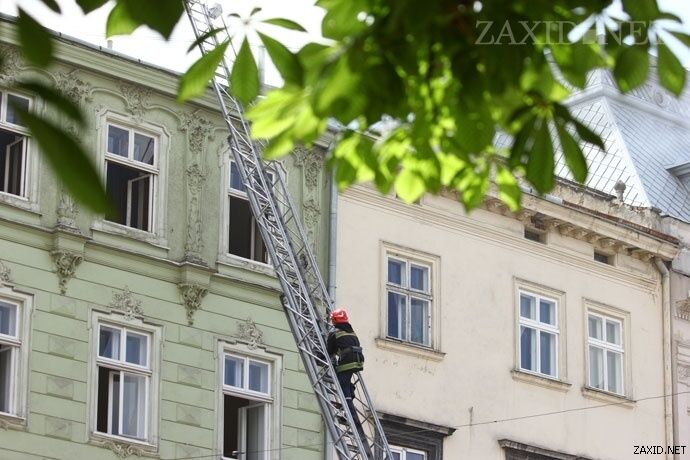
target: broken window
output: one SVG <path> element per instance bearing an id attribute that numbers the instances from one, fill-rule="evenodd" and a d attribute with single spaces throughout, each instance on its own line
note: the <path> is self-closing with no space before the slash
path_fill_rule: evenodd
<path id="1" fill-rule="evenodd" d="M 148 435 L 148 410 L 151 369 L 149 354 L 151 338 L 150 334 L 112 325 L 99 324 L 97 365 L 98 377 L 96 427 L 98 432 L 142 440 L 146 440 Z"/>
<path id="2" fill-rule="evenodd" d="M 389 256 L 387 264 L 387 337 L 431 347 L 431 305 L 432 299 L 430 278 L 431 274 L 431 267 L 415 261 Z"/>
<path id="3" fill-rule="evenodd" d="M 268 450 L 270 418 L 270 405 L 272 401 L 270 383 L 271 367 L 269 363 L 237 355 L 225 354 L 223 368 L 223 405 L 222 409 L 223 419 L 222 453 L 224 458 L 239 460 L 264 460 L 268 458 Z"/>
<path id="4" fill-rule="evenodd" d="M 231 161 L 228 182 L 228 212 L 229 216 L 228 233 L 228 252 L 237 256 L 261 262 L 268 263 L 268 254 L 260 233 L 258 225 L 252 214 L 244 183 L 243 183 L 236 163 Z M 268 180 L 272 180 L 270 173 Z"/>
<path id="5" fill-rule="evenodd" d="M 28 131 L 18 117 L 14 107 L 16 105 L 28 110 L 30 105 L 30 100 L 20 96 L 0 91 L 0 192 L 22 197 L 26 196 L 28 138 Z"/>
<path id="6" fill-rule="evenodd" d="M 158 168 L 156 154 L 156 138 L 131 129 L 109 124 L 106 151 L 106 191 L 113 208 L 106 214 L 106 220 L 149 232 L 153 232 L 153 222 L 155 187 L 158 174 Z"/>
<path id="7" fill-rule="evenodd" d="M 18 329 L 19 305 L 8 299 L 0 298 L 0 413 L 16 414 L 16 409 L 15 398 L 17 382 L 17 367 L 21 343 Z"/>

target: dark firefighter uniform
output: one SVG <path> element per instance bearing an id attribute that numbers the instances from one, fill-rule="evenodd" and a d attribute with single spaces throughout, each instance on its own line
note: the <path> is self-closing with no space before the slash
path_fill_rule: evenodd
<path id="1" fill-rule="evenodd" d="M 327 340 L 327 350 L 330 356 L 335 356 L 334 364 L 340 385 L 347 402 L 348 407 L 355 423 L 361 432 L 361 425 L 353 403 L 354 390 L 354 386 L 352 382 L 352 375 L 356 372 L 363 370 L 364 357 L 362 351 L 359 340 L 348 322 L 340 323 L 334 325 L 334 329 L 329 333 Z"/>

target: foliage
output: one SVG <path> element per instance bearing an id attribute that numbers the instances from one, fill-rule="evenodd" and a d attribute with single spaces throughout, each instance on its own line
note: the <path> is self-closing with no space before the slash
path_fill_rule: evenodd
<path id="1" fill-rule="evenodd" d="M 310 43 L 295 52 L 264 32 L 250 28 L 261 8 L 242 20 L 247 36 L 260 39 L 285 83 L 258 100 L 260 89 L 258 68 L 245 36 L 231 71 L 231 92 L 246 106 L 254 137 L 266 139 L 265 157 L 275 159 L 288 154 L 298 143 L 310 145 L 335 121 L 341 128 L 329 158 L 339 188 L 370 180 L 385 194 L 392 188 L 406 201 L 413 202 L 426 192 L 438 192 L 442 187 L 456 189 L 467 209 L 479 205 L 493 180 L 502 199 L 513 209 L 519 208 L 521 179 L 543 194 L 553 188 L 555 156 L 560 151 L 575 180 L 586 181 L 588 168 L 581 147 L 588 143 L 604 148 L 599 136 L 573 117 L 563 103 L 573 88 L 585 87 L 587 74 L 595 68 L 610 69 L 621 92 L 629 92 L 648 78 L 651 50 L 658 54 L 656 69 L 663 87 L 678 96 L 686 85 L 686 71 L 662 37 L 690 47 L 690 35 L 676 31 L 681 19 L 660 11 L 656 0 L 622 0 L 627 17 L 603 19 L 613 0 L 438 0 L 432 3 L 415 0 L 319 0 L 317 5 L 326 11 L 322 25 L 323 43 Z M 107 35 L 126 34 L 147 25 L 167 39 L 184 12 L 184 1 L 116 0 L 107 22 Z M 33 134 L 49 158 L 79 157 L 81 177 L 92 175 L 85 186 L 69 188 L 76 198 L 92 208 L 101 209 L 104 195 L 95 171 L 87 169 L 87 155 L 64 131 L 37 116 L 25 113 Z M 22 52 L 29 62 L 45 68 L 54 58 L 47 31 L 23 10 L 17 23 Z M 229 44 L 225 42 L 197 61 L 181 79 L 177 100 L 184 102 L 204 92 Z M 297 32 L 305 29 L 288 19 L 273 18 L 257 22 Z M 103 5 L 107 0 L 76 0 L 85 14 Z M 70 101 L 62 100 L 55 107 L 68 115 L 76 109 Z M 607 24 L 605 42 L 594 37 L 597 24 Z M 49 101 L 57 101 L 51 88 L 43 87 L 37 93 Z M 58 168 L 55 172 L 69 185 L 74 175 Z M 510 140 L 509 146 L 495 146 L 499 133 Z M 56 12 L 60 7 L 52 0 L 42 1 Z"/>

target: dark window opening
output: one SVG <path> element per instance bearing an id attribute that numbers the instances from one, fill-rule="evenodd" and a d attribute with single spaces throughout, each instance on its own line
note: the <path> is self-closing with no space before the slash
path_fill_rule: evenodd
<path id="1" fill-rule="evenodd" d="M 245 258 L 265 263 L 268 263 L 268 255 L 257 224 L 251 212 L 249 201 L 246 199 L 233 196 L 229 196 L 229 253 Z"/>
<path id="2" fill-rule="evenodd" d="M 113 371 L 104 367 L 98 367 L 98 381 L 97 402 L 96 427 L 98 432 L 108 433 L 108 415 L 109 393 L 109 376 Z"/>
<path id="3" fill-rule="evenodd" d="M 611 256 L 607 254 L 596 251 L 594 253 L 594 259 L 595 261 L 611 265 L 613 265 L 612 256 Z"/>
<path id="4" fill-rule="evenodd" d="M 11 411 L 10 405 L 12 386 L 12 359 L 13 347 L 4 344 L 0 344 L 0 412 L 10 413 Z"/>
<path id="5" fill-rule="evenodd" d="M 147 172 L 113 162 L 107 161 L 107 178 L 106 191 L 113 209 L 106 214 L 107 220 L 131 227 L 150 232 L 151 218 L 151 200 L 152 174 Z"/>
<path id="6" fill-rule="evenodd" d="M 246 399 L 225 395 L 224 398 L 223 435 L 223 456 L 229 458 L 235 459 L 239 458 L 240 445 L 239 445 L 241 429 L 240 409 L 249 405 L 251 401 Z"/>
<path id="7" fill-rule="evenodd" d="M 265 460 L 267 456 L 266 443 L 267 439 L 268 405 L 265 403 L 229 395 L 224 395 L 223 432 L 223 457 L 232 459 L 253 460 Z"/>
<path id="8" fill-rule="evenodd" d="M 543 233 L 533 230 L 527 229 L 527 227 L 524 231 L 524 238 L 528 239 L 529 240 L 541 243 L 545 243 L 545 237 Z"/>
<path id="9" fill-rule="evenodd" d="M 19 196 L 24 196 L 25 156 L 25 151 L 26 137 L 8 130 L 0 129 L 0 191 Z"/>

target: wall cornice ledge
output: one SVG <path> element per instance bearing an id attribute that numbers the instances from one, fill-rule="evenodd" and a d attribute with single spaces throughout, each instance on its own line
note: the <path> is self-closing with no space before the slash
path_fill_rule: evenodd
<path id="1" fill-rule="evenodd" d="M 502 228 L 489 226 L 458 211 L 453 213 L 426 205 L 407 205 L 392 196 L 383 196 L 372 187 L 364 185 L 356 185 L 341 194 L 341 199 L 354 201 L 388 214 L 401 215 L 427 224 L 465 234 L 470 237 L 496 245 L 512 249 L 553 262 L 565 264 L 577 269 L 600 277 L 635 286 L 653 293 L 658 288 L 659 280 L 654 271 L 652 275 L 635 273 L 613 266 L 601 264 L 583 256 L 578 257 L 571 252 L 552 246 L 536 244 Z M 517 218 L 509 213 L 508 218 Z M 592 221 L 594 217 L 589 216 L 587 220 Z"/>

